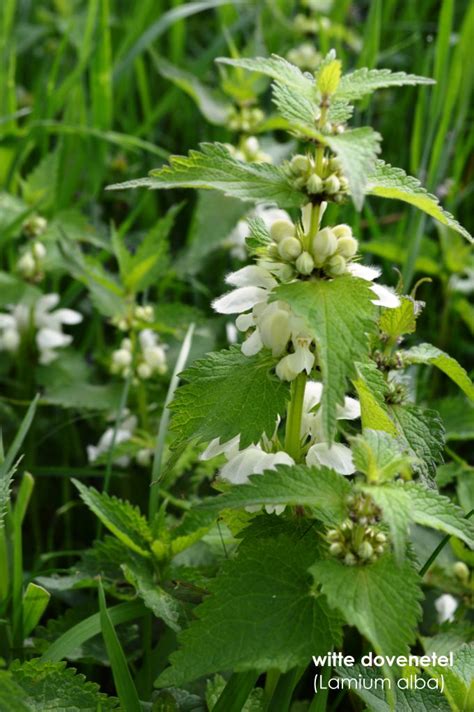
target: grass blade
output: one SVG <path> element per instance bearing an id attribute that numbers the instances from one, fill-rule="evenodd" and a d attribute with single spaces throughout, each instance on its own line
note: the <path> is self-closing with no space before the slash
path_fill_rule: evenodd
<path id="1" fill-rule="evenodd" d="M 136 689 L 129 670 L 126 658 L 106 606 L 105 596 L 102 584 L 103 583 L 99 582 L 99 588 L 100 624 L 109 659 L 118 696 L 123 707 L 128 712 L 141 712 L 141 706 Z"/>

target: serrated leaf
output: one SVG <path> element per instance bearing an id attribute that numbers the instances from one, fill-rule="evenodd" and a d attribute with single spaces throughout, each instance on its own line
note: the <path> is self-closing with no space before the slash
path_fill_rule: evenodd
<path id="1" fill-rule="evenodd" d="M 361 409 L 361 419 L 363 429 L 382 430 L 392 435 L 397 435 L 397 430 L 389 415 L 387 406 L 385 402 L 385 396 L 387 392 L 387 386 L 383 375 L 372 361 L 368 361 L 365 363 L 356 363 L 357 378 L 353 379 L 353 384 L 356 389 L 359 398 Z"/>
<path id="2" fill-rule="evenodd" d="M 211 88 L 205 85 L 193 74 L 172 64 L 162 57 L 154 56 L 153 59 L 155 65 L 162 76 L 171 81 L 189 95 L 196 104 L 204 117 L 211 123 L 217 125 L 225 125 L 232 109 L 232 105 Z"/>
<path id="3" fill-rule="evenodd" d="M 436 411 L 422 408 L 414 405 L 393 405 L 389 407 L 389 412 L 397 426 L 398 433 L 408 447 L 408 452 L 414 457 L 414 469 L 427 484 L 431 485 L 436 473 L 436 465 L 443 461 L 444 437 L 444 427 L 439 415 Z"/>
<path id="4" fill-rule="evenodd" d="M 81 498 L 89 508 L 112 533 L 130 549 L 146 557 L 150 557 L 150 544 L 152 540 L 152 534 L 146 519 L 142 516 L 138 508 L 127 501 L 120 500 L 105 493 L 98 492 L 95 488 L 87 487 L 77 480 L 73 479 L 73 482 L 79 491 Z"/>
<path id="5" fill-rule="evenodd" d="M 289 393 L 288 385 L 278 379 L 271 371 L 276 361 L 267 350 L 251 357 L 244 356 L 238 347 L 229 350 L 208 354 L 206 358 L 196 361 L 179 376 L 184 384 L 177 389 L 175 397 L 170 406 L 173 414 L 170 429 L 176 433 L 175 447 L 180 447 L 191 439 L 207 442 L 219 436 L 221 442 L 225 442 L 240 434 L 240 447 L 244 448 L 259 441 L 263 433 L 272 436 L 278 416 L 284 414 Z"/>
<path id="6" fill-rule="evenodd" d="M 380 483 L 392 480 L 400 474 L 407 475 L 411 470 L 412 457 L 403 452 L 401 445 L 396 439 L 386 432 L 368 429 L 364 429 L 364 433 L 351 439 L 351 446 L 354 463 L 358 471 L 364 474 L 369 482 Z"/>
<path id="7" fill-rule="evenodd" d="M 361 127 L 333 135 L 320 134 L 320 140 L 332 150 L 340 160 L 343 174 L 347 178 L 353 202 L 359 211 L 362 207 L 370 177 L 377 162 L 377 155 L 380 151 L 381 135 L 369 127 Z"/>
<path id="8" fill-rule="evenodd" d="M 228 196 L 251 202 L 276 202 L 281 208 L 300 207 L 306 199 L 303 193 L 296 189 L 281 168 L 267 163 L 248 163 L 240 161 L 233 156 L 224 144 L 201 143 L 199 151 L 193 150 L 186 156 L 170 156 L 170 165 L 151 171 L 149 177 L 110 186 L 107 189 L 123 189 L 143 186 L 153 189 L 184 188 L 212 189 L 221 191 Z"/>
<path id="9" fill-rule="evenodd" d="M 474 400 L 474 384 L 463 367 L 453 358 L 438 348 L 428 343 L 423 343 L 404 352 L 404 361 L 409 364 L 427 364 L 435 366 L 443 372 L 472 400 Z"/>
<path id="10" fill-rule="evenodd" d="M 388 483 L 380 486 L 368 487 L 363 487 L 364 491 L 368 493 L 383 512 L 383 517 L 390 527 L 396 555 L 400 561 L 404 555 L 411 522 L 440 531 L 459 538 L 469 546 L 474 547 L 474 523 L 464 517 L 464 512 L 447 498 L 434 491 L 412 482 L 403 484 Z"/>
<path id="11" fill-rule="evenodd" d="M 415 639 L 418 620 L 421 614 L 419 602 L 421 597 L 420 578 L 408 559 L 399 567 L 391 554 L 386 554 L 373 564 L 350 567 L 335 559 L 316 562 L 310 569 L 316 583 L 319 584 L 330 605 L 340 611 L 349 625 L 354 625 L 364 637 L 369 640 L 378 655 L 402 655 L 408 653 L 408 647 Z"/>
<path id="12" fill-rule="evenodd" d="M 286 85 L 293 89 L 303 97 L 313 101 L 317 100 L 319 93 L 314 79 L 309 74 L 305 74 L 297 67 L 278 55 L 275 54 L 270 57 L 245 58 L 233 59 L 225 57 L 217 58 L 217 62 L 264 74 L 284 85 Z"/>
<path id="13" fill-rule="evenodd" d="M 275 81 L 272 85 L 272 99 L 280 115 L 289 122 L 289 129 L 293 129 L 305 135 L 313 136 L 319 112 L 318 104 L 306 97 L 301 95 L 294 87 Z"/>
<path id="14" fill-rule="evenodd" d="M 359 674 L 368 684 L 353 687 L 354 691 L 363 701 L 370 712 L 393 712 L 393 708 L 386 699 L 387 684 L 383 683 L 384 675 L 380 670 L 359 665 L 351 667 L 339 667 L 335 670 L 339 676 L 347 680 L 354 678 L 360 680 Z M 396 712 L 403 712 L 444 712 L 450 712 L 450 707 L 439 691 L 423 687 L 419 689 L 412 689 L 396 686 Z"/>
<path id="15" fill-rule="evenodd" d="M 158 583 L 154 581 L 152 573 L 146 568 L 134 565 L 123 564 L 122 569 L 128 582 L 132 584 L 136 590 L 138 595 L 149 609 L 153 612 L 154 616 L 160 619 L 173 630 L 178 631 L 182 628 L 179 622 L 182 611 L 182 607 L 179 601 L 170 594 Z"/>
<path id="16" fill-rule="evenodd" d="M 249 234 L 246 240 L 246 244 L 250 252 L 257 255 L 262 247 L 266 247 L 272 242 L 270 232 L 261 217 L 248 219 Z"/>
<path id="17" fill-rule="evenodd" d="M 374 69 L 362 68 L 347 74 L 342 77 L 337 90 L 335 94 L 335 98 L 350 101 L 356 101 L 373 92 L 379 89 L 395 86 L 414 85 L 430 85 L 435 83 L 433 79 L 402 72 L 393 72 L 388 69 Z"/>
<path id="18" fill-rule="evenodd" d="M 315 337 L 317 348 L 317 359 L 321 370 L 324 387 L 321 403 L 324 434 L 328 441 L 332 442 L 336 429 L 336 408 L 343 403 L 348 381 L 354 374 L 355 362 L 365 360 L 368 352 L 368 334 L 375 331 L 375 308 L 370 299 L 373 295 L 368 282 L 349 276 L 343 276 L 332 280 L 298 281 L 277 287 L 272 293 L 276 299 L 280 299 L 288 303 L 294 313 L 306 322 L 310 333 Z M 334 358 L 336 352 L 338 357 Z"/>
<path id="19" fill-rule="evenodd" d="M 215 519 L 213 515 L 207 512 L 191 509 L 184 516 L 179 524 L 171 532 L 172 537 L 171 546 L 171 551 L 174 556 L 189 547 L 201 539 L 209 530 L 213 526 Z"/>
<path id="20" fill-rule="evenodd" d="M 123 385 L 114 383 L 102 384 L 95 384 L 80 382 L 65 384 L 50 387 L 44 392 L 43 400 L 48 403 L 66 408 L 70 408 L 80 410 L 99 410 L 114 411 L 119 407 L 121 396 L 123 392 Z"/>
<path id="21" fill-rule="evenodd" d="M 436 402 L 436 408 L 439 412 L 444 425 L 446 429 L 446 441 L 467 440 L 474 439 L 474 403 L 468 400 L 463 396 L 457 396 L 444 398 Z"/>
<path id="22" fill-rule="evenodd" d="M 412 297 L 406 296 L 400 296 L 401 305 L 393 309 L 386 308 L 382 309 L 380 320 L 380 330 L 395 344 L 399 337 L 408 334 L 414 333 L 416 329 L 416 325 L 418 310 L 417 303 Z"/>
<path id="23" fill-rule="evenodd" d="M 397 168 L 378 160 L 376 170 L 368 180 L 367 193 L 375 196 L 401 200 L 415 206 L 443 224 L 458 232 L 473 243 L 474 239 L 470 233 L 457 222 L 453 216 L 442 208 L 437 197 L 427 192 L 418 179 L 408 175 L 401 168 Z"/>
<path id="24" fill-rule="evenodd" d="M 454 665 L 449 668 L 438 666 L 427 667 L 426 670 L 429 675 L 438 680 L 439 687 L 443 686 L 444 694 L 449 702 L 452 712 L 467 712 L 472 709 L 472 705 L 474 701 L 474 643 L 464 645 L 456 651 L 454 658 Z"/>
<path id="25" fill-rule="evenodd" d="M 341 641 L 338 617 L 330 614 L 323 598 L 312 595 L 307 569 L 318 555 L 319 541 L 315 534 L 305 533 L 306 524 L 302 528 L 276 521 L 275 527 L 258 527 L 258 535 L 248 536 L 240 546 L 236 557 L 225 562 L 211 586 L 211 593 L 195 611 L 197 618 L 180 636 L 181 649 L 171 655 L 172 665 L 157 680 L 158 686 L 178 685 L 215 672 L 229 670 L 240 672 L 252 670 L 264 671 L 270 668 L 285 672 L 298 665 L 306 665 L 312 654 L 323 654 Z M 262 516 L 266 523 L 274 518 Z"/>
<path id="26" fill-rule="evenodd" d="M 6 678 L 12 686 L 11 693 L 16 695 L 8 700 L 9 706 L 2 709 L 17 712 L 45 712 L 63 710 L 69 710 L 76 712 L 91 712 L 91 710 L 118 710 L 118 700 L 101 693 L 97 684 L 86 681 L 84 675 L 76 674 L 75 668 L 67 668 L 65 663 L 61 662 L 55 663 L 43 662 L 36 659 L 21 664 L 17 661 L 13 662 L 8 673 L 2 672 L 0 679 L 0 701 Z M 20 690 L 22 696 L 16 696 Z"/>
<path id="27" fill-rule="evenodd" d="M 267 471 L 260 475 L 252 475 L 248 483 L 232 487 L 227 493 L 205 500 L 198 508 L 217 512 L 229 508 L 241 508 L 258 505 L 304 505 L 312 508 L 317 518 L 329 524 L 339 523 L 346 515 L 346 498 L 351 489 L 349 482 L 339 474 L 325 467 L 318 468 L 301 465 L 292 466 L 278 465 L 275 470 Z"/>

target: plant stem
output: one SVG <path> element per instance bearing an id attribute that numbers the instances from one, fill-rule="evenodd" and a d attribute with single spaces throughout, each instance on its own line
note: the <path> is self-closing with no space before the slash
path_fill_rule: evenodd
<path id="1" fill-rule="evenodd" d="M 419 574 L 422 578 L 427 572 L 442 550 L 449 541 L 452 535 L 446 535 L 441 541 L 424 564 L 419 571 Z M 469 513 L 465 515 L 465 518 L 468 519 L 474 514 L 474 508 Z"/>
<path id="2" fill-rule="evenodd" d="M 213 712 L 241 712 L 244 705 L 258 678 L 258 673 L 252 671 L 241 673 L 233 673 L 213 708 Z"/>
<path id="3" fill-rule="evenodd" d="M 295 668 L 280 676 L 276 685 L 270 702 L 265 712 L 287 712 L 290 708 L 292 696 L 296 686 L 305 670 L 305 668 Z"/>
<path id="4" fill-rule="evenodd" d="M 285 451 L 298 463 L 301 453 L 301 427 L 304 397 L 307 376 L 305 372 L 301 372 L 291 384 L 291 397 L 287 412 L 287 418 L 285 434 Z"/>
<path id="5" fill-rule="evenodd" d="M 328 690 L 323 688 L 316 692 L 315 696 L 309 708 L 308 712 L 325 712 L 327 705 Z M 329 679 L 331 675 L 332 670 L 332 666 L 324 666 L 321 670 L 320 677 L 325 686 L 326 686 Z"/>

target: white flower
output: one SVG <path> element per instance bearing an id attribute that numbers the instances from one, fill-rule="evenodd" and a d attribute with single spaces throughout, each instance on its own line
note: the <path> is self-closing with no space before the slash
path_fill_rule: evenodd
<path id="1" fill-rule="evenodd" d="M 454 620 L 454 614 L 459 604 L 456 598 L 449 594 L 443 594 L 435 600 L 435 607 L 438 614 L 438 620 L 440 624 L 448 621 L 451 622 Z"/>
<path id="2" fill-rule="evenodd" d="M 36 330 L 35 340 L 39 353 L 39 363 L 48 364 L 58 357 L 57 349 L 69 345 L 72 341 L 72 336 L 63 333 L 62 329 L 63 325 L 74 325 L 82 322 L 82 315 L 78 312 L 70 309 L 64 308 L 54 310 L 60 299 L 58 294 L 53 293 L 40 296 L 32 307 L 21 303 L 11 308 L 11 313 L 0 314 L 0 350 L 16 351 L 20 344 L 22 335 L 31 328 Z"/>
<path id="3" fill-rule="evenodd" d="M 109 451 L 113 441 L 114 427 L 109 427 L 103 434 L 96 446 L 92 445 L 87 445 L 87 454 L 89 462 L 93 463 L 101 456 Z M 137 420 L 135 416 L 128 416 L 120 424 L 117 430 L 115 441 L 115 446 L 128 441 L 132 438 L 133 432 L 137 424 Z M 122 456 L 114 459 L 114 464 L 120 467 L 127 467 L 131 459 L 127 456 Z"/>
<path id="4" fill-rule="evenodd" d="M 150 329 L 146 329 L 139 332 L 138 339 L 140 344 L 143 360 L 141 366 L 147 366 L 147 369 L 142 368 L 142 378 L 147 378 L 156 373 L 162 374 L 166 372 L 167 368 L 166 354 L 164 345 L 160 344 L 158 335 Z"/>
<path id="5" fill-rule="evenodd" d="M 377 299 L 372 300 L 373 304 L 387 308 L 396 308 L 400 306 L 400 299 L 391 288 L 381 285 L 373 283 L 370 290 L 376 295 Z M 380 268 L 367 266 L 353 262 L 347 265 L 347 271 L 354 276 L 370 282 L 372 282 L 380 276 L 381 272 Z"/>
<path id="6" fill-rule="evenodd" d="M 215 438 L 201 456 L 203 460 L 211 459 L 219 454 L 225 454 L 227 462 L 219 471 L 219 477 L 231 483 L 237 485 L 248 482 L 250 475 L 260 475 L 267 470 L 274 470 L 277 465 L 281 464 L 290 465 L 294 464 L 294 460 L 285 452 L 281 451 L 274 453 L 265 452 L 259 444 L 249 446 L 239 452 L 239 443 L 240 435 L 227 442 L 222 444 Z M 266 505 L 267 513 L 275 512 L 279 514 L 284 510 L 284 506 L 278 506 Z M 248 511 L 254 511 L 260 507 L 248 507 Z"/>

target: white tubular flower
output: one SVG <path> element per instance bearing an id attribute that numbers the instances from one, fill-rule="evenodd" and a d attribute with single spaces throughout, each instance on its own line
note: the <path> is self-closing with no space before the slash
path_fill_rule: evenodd
<path id="1" fill-rule="evenodd" d="M 82 314 L 70 309 L 59 309 L 52 311 L 59 302 L 59 294 L 52 293 L 41 296 L 31 308 L 25 304 L 19 304 L 12 308 L 10 314 L 0 314 L 0 350 L 8 350 L 15 353 L 18 349 L 21 341 L 21 335 L 31 327 L 36 330 L 35 340 L 39 353 L 39 362 L 44 365 L 51 363 L 58 357 L 57 349 L 67 346 L 72 342 L 72 337 L 62 331 L 62 325 L 74 325 L 82 322 Z"/>
<path id="2" fill-rule="evenodd" d="M 354 473 L 355 469 L 350 448 L 345 445 L 338 443 L 328 444 L 324 439 L 321 417 L 321 412 L 318 407 L 321 401 L 323 390 L 322 382 L 309 381 L 306 385 L 303 407 L 303 414 L 301 428 L 301 437 L 309 436 L 316 441 L 309 449 L 306 458 L 306 464 L 315 466 L 322 465 L 333 469 L 343 475 L 350 475 Z M 352 420 L 360 417 L 360 404 L 355 398 L 345 397 L 343 406 L 338 406 L 337 413 L 337 420 Z"/>
<path id="3" fill-rule="evenodd" d="M 86 449 L 89 463 L 93 463 L 110 449 L 113 441 L 114 427 L 109 427 L 102 435 L 96 446 L 92 445 L 88 445 Z M 117 430 L 115 441 L 115 446 L 128 441 L 132 438 L 133 432 L 137 424 L 137 420 L 135 416 L 131 416 L 124 419 Z M 121 467 L 127 467 L 131 459 L 127 456 L 122 456 L 114 459 L 114 465 Z"/>
<path id="4" fill-rule="evenodd" d="M 397 308 L 400 304 L 400 300 L 393 290 L 386 286 L 373 283 L 371 287 L 371 291 L 375 294 L 377 298 L 372 300 L 372 303 L 378 306 L 389 308 Z M 356 263 L 350 263 L 347 267 L 347 271 L 354 276 L 370 282 L 374 282 L 381 274 L 380 268 L 370 267 Z"/>
<path id="5" fill-rule="evenodd" d="M 435 600 L 435 606 L 438 616 L 438 620 L 440 624 L 448 621 L 451 622 L 454 620 L 454 614 L 458 607 L 459 603 L 456 598 L 449 594 L 443 594 Z"/>

